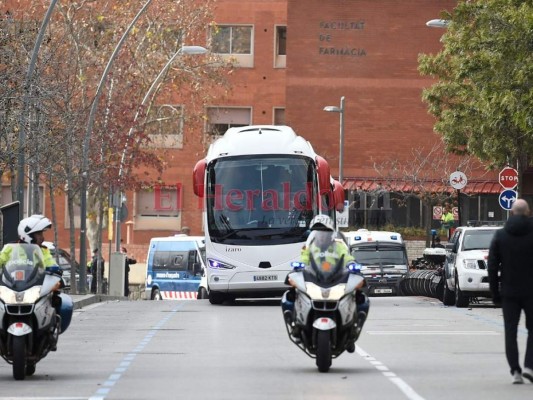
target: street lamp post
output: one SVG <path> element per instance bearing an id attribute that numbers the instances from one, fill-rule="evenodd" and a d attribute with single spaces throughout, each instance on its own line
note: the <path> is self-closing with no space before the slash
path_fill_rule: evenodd
<path id="1" fill-rule="evenodd" d="M 344 122 L 345 98 L 343 95 L 340 100 L 340 107 L 332 106 L 328 106 L 324 107 L 324 111 L 329 112 L 335 112 L 339 113 L 340 117 L 340 125 L 339 158 L 339 182 L 343 185 L 343 172 L 344 138 Z"/>
<path id="2" fill-rule="evenodd" d="M 26 121 L 26 117 L 32 83 L 33 74 L 36 66 L 38 53 L 41 45 L 49 22 L 57 0 L 51 0 L 49 7 L 41 25 L 33 50 L 25 81 L 23 103 L 23 108 L 20 119 L 18 151 L 17 172 L 17 199 L 19 202 L 19 220 L 23 219 L 24 215 L 24 193 L 25 161 Z"/>
<path id="3" fill-rule="evenodd" d="M 449 20 L 439 19 L 433 19 L 427 22 L 426 21 L 426 26 L 434 28 L 447 28 L 448 25 L 450 21 Z"/>
<path id="4" fill-rule="evenodd" d="M 92 133 L 98 103 L 108 74 L 115 58 L 136 22 L 148 7 L 153 0 L 147 0 L 143 7 L 139 11 L 126 29 L 110 57 L 102 75 L 93 100 L 88 119 L 88 122 L 83 140 L 82 149 L 82 166 L 81 170 L 80 205 L 80 269 L 79 273 L 80 279 L 80 293 L 84 294 L 86 287 L 86 229 L 87 207 L 88 170 L 89 158 L 89 151 L 90 137 Z"/>
<path id="5" fill-rule="evenodd" d="M 119 173 L 119 185 L 124 172 L 124 165 L 130 139 L 132 137 L 135 130 L 135 124 L 141 112 L 148 101 L 156 91 L 160 84 L 161 79 L 168 70 L 177 57 L 184 54 L 193 55 L 205 54 L 208 50 L 201 46 L 182 46 L 167 62 L 158 74 L 147 91 L 138 108 L 134 117 L 132 125 L 128 132 L 121 158 Z M 122 204 L 122 190 L 119 188 L 117 199 L 115 218 L 116 228 L 116 237 L 115 248 L 117 252 L 120 251 L 121 231 L 120 226 L 121 222 Z"/>

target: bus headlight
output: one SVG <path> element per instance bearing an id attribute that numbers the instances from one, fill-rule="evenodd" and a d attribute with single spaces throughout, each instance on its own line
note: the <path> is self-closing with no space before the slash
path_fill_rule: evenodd
<path id="1" fill-rule="evenodd" d="M 236 267 L 229 264 L 220 262 L 220 261 L 213 259 L 208 259 L 208 264 L 210 268 L 217 269 L 233 269 Z"/>

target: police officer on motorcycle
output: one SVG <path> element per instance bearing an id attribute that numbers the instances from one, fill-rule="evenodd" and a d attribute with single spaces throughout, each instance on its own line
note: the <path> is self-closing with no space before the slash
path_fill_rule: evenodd
<path id="1" fill-rule="evenodd" d="M 306 265 L 306 268 L 315 267 L 317 273 L 327 280 L 329 275 L 335 273 L 334 266 L 339 263 L 346 265 L 354 259 L 351 255 L 347 244 L 342 235 L 335 231 L 333 220 L 327 215 L 317 215 L 312 220 L 310 226 L 311 232 L 301 253 L 300 261 Z M 357 306 L 357 326 L 354 339 L 347 351 L 352 352 L 355 350 L 355 341 L 360 333 L 369 311 L 369 300 L 366 294 L 358 290 L 355 297 Z M 294 307 L 295 293 L 295 289 L 291 287 L 282 301 L 282 308 L 287 319 L 292 319 L 292 311 Z M 298 327 L 295 326 L 291 335 L 296 341 L 299 335 Z"/>
<path id="2" fill-rule="evenodd" d="M 21 220 L 18 226 L 19 243 L 35 244 L 41 248 L 45 268 L 57 266 L 56 261 L 51 254 L 50 250 L 41 244 L 44 242 L 44 232 L 52 227 L 52 224 L 50 220 L 42 215 L 36 214 Z M 52 304 L 59 316 L 61 313 L 61 308 L 62 300 L 58 291 L 54 291 L 52 299 Z M 0 264 L 3 265 L 9 258 L 13 248 L 9 246 L 5 246 L 0 253 Z M 61 288 L 64 287 L 64 283 L 61 278 Z M 60 271 L 56 273 L 60 275 L 63 273 L 59 270 Z M 52 349 L 55 350 L 54 345 Z"/>

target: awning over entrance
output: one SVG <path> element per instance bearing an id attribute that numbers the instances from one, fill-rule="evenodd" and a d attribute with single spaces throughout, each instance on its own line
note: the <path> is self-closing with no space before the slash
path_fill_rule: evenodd
<path id="1" fill-rule="evenodd" d="M 454 190 L 448 183 L 436 180 L 432 181 L 428 180 L 419 182 L 397 181 L 368 177 L 370 178 L 347 178 L 343 179 L 343 187 L 348 190 L 361 190 L 366 192 L 370 192 L 380 190 L 384 190 L 394 192 L 420 192 L 422 188 L 426 191 L 435 192 L 453 192 Z M 466 186 L 460 192 L 468 195 L 483 194 L 497 194 L 501 192 L 502 188 L 498 181 L 469 180 Z"/>

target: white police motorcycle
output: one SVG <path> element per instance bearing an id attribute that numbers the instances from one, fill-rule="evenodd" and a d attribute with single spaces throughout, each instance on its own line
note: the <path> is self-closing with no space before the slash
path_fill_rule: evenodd
<path id="1" fill-rule="evenodd" d="M 51 351 L 55 351 L 57 347 L 58 336 L 68 328 L 72 316 L 73 304 L 71 299 L 67 294 L 54 295 L 54 292 L 60 289 L 62 285 L 59 267 L 44 268 L 43 254 L 39 246 L 32 244 L 15 243 L 17 244 L 7 244 L 9 257 L 0 266 L 0 354 L 13 368 L 13 376 L 15 380 L 24 380 L 26 376 L 34 375 L 37 362 L 43 358 Z"/>
<path id="2" fill-rule="evenodd" d="M 316 359 L 316 364 L 320 372 L 328 372 L 333 359 L 342 354 L 345 350 L 351 353 L 355 352 L 355 344 L 360 334 L 369 311 L 369 299 L 362 291 L 365 281 L 360 272 L 360 265 L 354 262 L 345 264 L 341 258 L 335 265 L 328 265 L 327 271 L 320 266 L 320 261 L 311 256 L 310 265 L 306 265 L 300 262 L 292 262 L 293 271 L 287 275 L 286 283 L 294 287 L 283 294 L 281 304 L 288 335 L 291 341 L 309 356 Z"/>

